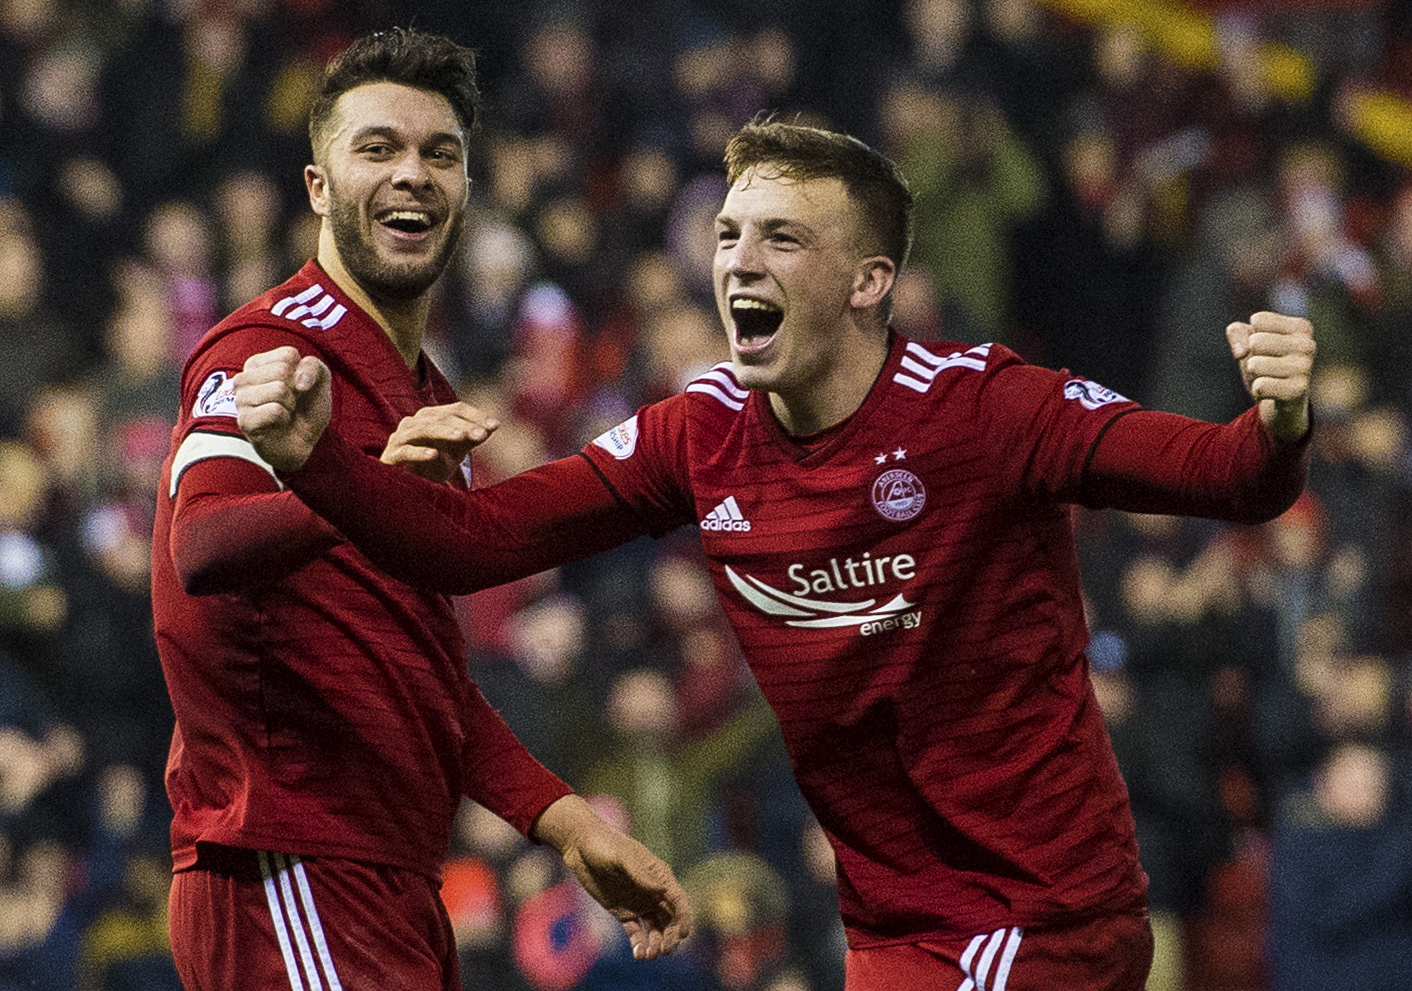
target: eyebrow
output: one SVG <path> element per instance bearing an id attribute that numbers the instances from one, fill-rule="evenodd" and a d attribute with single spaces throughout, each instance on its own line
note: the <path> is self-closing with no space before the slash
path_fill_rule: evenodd
<path id="1" fill-rule="evenodd" d="M 355 145 L 371 138 L 384 138 L 399 141 L 405 140 L 405 135 L 393 125 L 375 124 L 362 127 L 353 132 L 349 139 L 350 143 Z M 443 131 L 433 133 L 421 144 L 428 145 L 452 144 L 464 149 L 464 143 L 458 134 Z"/>
<path id="2" fill-rule="evenodd" d="M 814 228 L 802 221 L 788 218 L 767 218 L 757 222 L 767 235 L 780 231 L 812 235 L 816 233 Z M 720 213 L 715 218 L 715 226 L 741 227 L 740 221 L 724 213 Z"/>

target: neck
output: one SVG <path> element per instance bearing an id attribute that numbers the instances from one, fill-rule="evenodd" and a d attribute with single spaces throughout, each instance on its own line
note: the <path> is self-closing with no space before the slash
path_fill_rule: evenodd
<path id="1" fill-rule="evenodd" d="M 326 223 L 320 237 L 317 261 L 344 293 L 377 322 L 386 333 L 408 368 L 415 366 L 420 353 L 425 332 L 430 303 L 429 294 L 424 293 L 409 301 L 378 301 L 368 294 L 346 269 Z"/>
<path id="2" fill-rule="evenodd" d="M 787 433 L 800 436 L 816 433 L 842 422 L 859 409 L 867 397 L 886 361 L 889 349 L 889 335 L 886 329 L 853 327 L 839 342 L 835 353 L 844 357 L 822 378 L 796 390 L 770 391 L 769 398 L 775 415 Z"/>

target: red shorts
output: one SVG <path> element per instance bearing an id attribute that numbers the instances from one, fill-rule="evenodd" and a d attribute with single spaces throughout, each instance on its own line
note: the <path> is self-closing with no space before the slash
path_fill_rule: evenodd
<path id="1" fill-rule="evenodd" d="M 848 951 L 845 960 L 845 991 L 895 991 L 898 987 L 943 991 L 1143 991 L 1153 956 L 1153 937 L 1146 912 L 1095 918 L 1069 927 L 1036 929 L 1006 928 L 960 940 L 927 941 Z"/>
<path id="2" fill-rule="evenodd" d="M 226 848 L 206 848 L 196 867 L 173 876 L 169 925 L 173 955 L 186 991 L 232 991 L 236 989 L 334 991 L 377 988 L 381 991 L 462 991 L 452 928 L 434 882 L 421 874 L 385 866 L 335 858 L 309 857 Z"/>

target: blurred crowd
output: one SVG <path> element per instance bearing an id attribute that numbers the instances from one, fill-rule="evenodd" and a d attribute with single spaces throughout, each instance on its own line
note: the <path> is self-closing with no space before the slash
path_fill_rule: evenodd
<path id="1" fill-rule="evenodd" d="M 711 219 L 725 190 L 719 158 L 726 138 L 760 109 L 852 132 L 898 160 L 918 197 L 916 246 L 897 288 L 896 327 L 917 339 L 1006 342 L 1034 362 L 1065 367 L 1157 408 L 1225 421 L 1246 404 L 1222 328 L 1263 308 L 1312 317 L 1319 337 L 1315 453 L 1309 491 L 1284 517 L 1259 528 L 1075 510 L 1092 633 L 1092 676 L 1132 795 L 1158 939 L 1153 991 L 1412 987 L 1412 248 L 1412 180 L 1358 138 L 1345 112 L 1351 88 L 1412 96 L 1412 16 L 1390 1 L 1076 3 L 1071 0 L 587 0 L 509 4 L 477 0 L 0 0 L 0 991 L 177 989 L 166 951 L 167 808 L 160 781 L 171 727 L 147 606 L 151 519 L 184 356 L 205 328 L 312 257 L 317 229 L 302 188 L 306 109 L 325 59 L 362 31 L 409 22 L 479 48 L 486 100 L 464 247 L 439 287 L 428 348 L 465 397 L 506 424 L 474 459 L 478 485 L 567 453 L 727 355 L 710 296 Z M 459 934 L 466 987 L 532 991 L 669 987 L 677 991 L 828 991 L 842 986 L 831 851 L 791 782 L 779 735 L 719 614 L 694 535 L 683 531 L 464 600 L 473 676 L 533 752 L 669 861 L 695 897 L 699 932 L 679 955 L 636 967 L 619 932 L 546 855 L 476 805 L 462 809 L 442 892 Z M 1275 43 L 1296 54 L 1313 85 L 1291 89 L 1265 59 Z M 1181 59 L 1186 34 L 1215 55 Z"/>

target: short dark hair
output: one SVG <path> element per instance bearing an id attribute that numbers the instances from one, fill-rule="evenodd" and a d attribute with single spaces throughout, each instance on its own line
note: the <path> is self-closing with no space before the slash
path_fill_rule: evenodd
<path id="1" fill-rule="evenodd" d="M 394 82 L 439 94 L 448 101 L 461 126 L 464 136 L 469 137 L 477 125 L 480 96 L 476 82 L 475 52 L 445 37 L 411 28 L 395 27 L 359 38 L 330 60 L 325 69 L 323 85 L 310 111 L 309 130 L 311 144 L 317 156 L 333 114 L 333 107 L 341 95 L 361 85 L 379 82 Z"/>
<path id="2" fill-rule="evenodd" d="M 861 246 L 865 252 L 885 255 L 901 270 L 907 258 L 912 240 L 912 193 L 897 166 L 885 156 L 852 136 L 804 125 L 787 123 L 759 116 L 739 130 L 727 143 L 724 158 L 728 182 L 733 185 L 748 170 L 755 169 L 765 176 L 800 181 L 825 178 L 840 179 L 850 197 L 860 205 L 865 233 L 876 239 Z"/>

